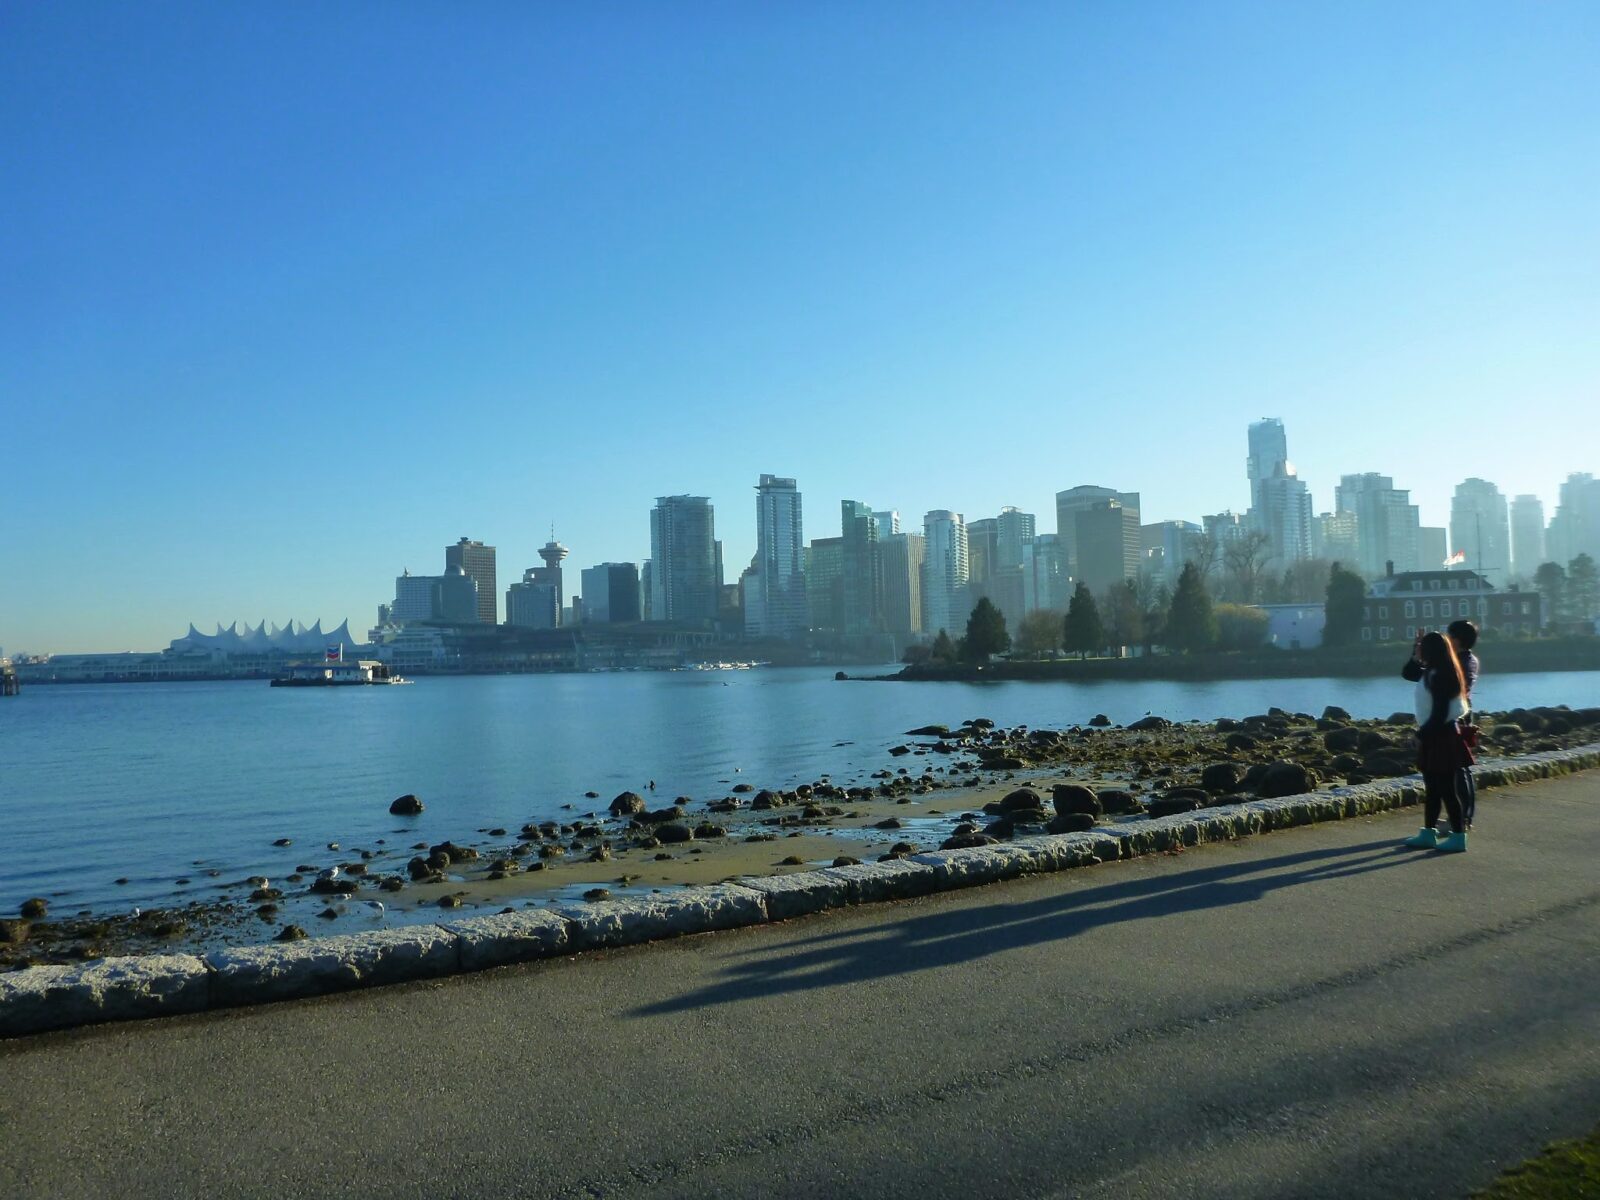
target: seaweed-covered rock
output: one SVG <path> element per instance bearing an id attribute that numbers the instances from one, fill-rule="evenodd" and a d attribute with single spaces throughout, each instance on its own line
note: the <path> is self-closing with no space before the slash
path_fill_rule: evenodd
<path id="1" fill-rule="evenodd" d="M 1007 794 L 998 804 L 1000 811 L 1008 813 L 1023 810 L 1038 810 L 1043 808 L 1043 802 L 1038 793 L 1028 788 L 1019 788 Z"/>
<path id="2" fill-rule="evenodd" d="M 657 826 L 654 831 L 654 835 L 661 843 L 668 844 L 688 842 L 694 839 L 696 833 L 688 825 L 677 821 L 670 821 Z"/>
<path id="3" fill-rule="evenodd" d="M 1201 803 L 1191 796 L 1169 794 L 1153 798 L 1149 801 L 1148 810 L 1151 817 L 1161 817 L 1193 811 L 1199 807 Z"/>
<path id="4" fill-rule="evenodd" d="M 1052 786 L 1052 797 L 1055 809 L 1058 814 L 1079 813 L 1095 817 L 1102 815 L 1108 809 L 1093 789 L 1085 785 L 1073 783 L 1063 783 Z"/>
<path id="5" fill-rule="evenodd" d="M 940 849 L 965 849 L 997 844 L 995 837 L 979 833 L 957 834 L 945 840 L 941 845 Z"/>
<path id="6" fill-rule="evenodd" d="M 1347 753 L 1356 751 L 1361 748 L 1362 731 L 1349 726 L 1341 726 L 1323 733 L 1323 744 L 1328 751 L 1334 753 Z"/>
<path id="7" fill-rule="evenodd" d="M 1351 714 L 1340 706 L 1330 705 L 1323 710 L 1322 719 L 1328 721 L 1348 722 L 1352 720 Z"/>
<path id="8" fill-rule="evenodd" d="M 1217 762 L 1204 767 L 1201 776 L 1201 786 L 1207 793 L 1218 794 L 1229 792 L 1237 788 L 1244 773 L 1238 763 L 1230 762 Z"/>
<path id="9" fill-rule="evenodd" d="M 609 804 L 609 811 L 612 816 L 630 816 L 642 813 L 646 810 L 646 803 L 642 796 L 632 791 L 623 791 Z"/>
<path id="10" fill-rule="evenodd" d="M 1160 731 L 1171 727 L 1172 722 L 1164 717 L 1149 715 L 1132 722 L 1127 726 L 1128 730 L 1137 732 Z"/>
<path id="11" fill-rule="evenodd" d="M 1047 827 L 1050 833 L 1057 834 L 1084 832 L 1094 828 L 1095 817 L 1085 812 L 1070 811 L 1059 814 L 1050 821 Z"/>
<path id="12" fill-rule="evenodd" d="M 1132 792 L 1122 789 L 1103 789 L 1095 795 L 1107 814 L 1134 814 L 1144 811 L 1144 805 Z M 1059 800 L 1056 807 L 1060 811 Z"/>
<path id="13" fill-rule="evenodd" d="M 1301 763 L 1281 761 L 1269 765 L 1255 789 L 1262 798 L 1275 798 L 1301 794 L 1313 790 L 1317 783 L 1317 775 Z"/>
<path id="14" fill-rule="evenodd" d="M 33 897 L 23 902 L 19 910 L 19 915 L 26 920 L 37 920 L 45 918 L 48 912 L 48 903 L 46 899 L 39 897 Z"/>
<path id="15" fill-rule="evenodd" d="M 389 807 L 389 812 L 393 815 L 417 815 L 424 811 L 424 805 L 415 794 L 405 794 L 395 799 Z"/>

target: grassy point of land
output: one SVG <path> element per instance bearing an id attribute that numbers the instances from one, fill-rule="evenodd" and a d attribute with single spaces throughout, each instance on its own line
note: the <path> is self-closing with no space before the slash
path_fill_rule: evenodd
<path id="1" fill-rule="evenodd" d="M 1593 1200 L 1600 1197 L 1600 1126 L 1585 1138 L 1551 1144 L 1537 1156 L 1504 1172 L 1489 1188 L 1473 1193 L 1474 1200 Z"/>

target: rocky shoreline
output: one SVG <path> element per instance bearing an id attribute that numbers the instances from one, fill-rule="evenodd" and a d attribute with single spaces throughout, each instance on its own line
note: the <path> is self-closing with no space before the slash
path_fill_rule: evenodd
<path id="1" fill-rule="evenodd" d="M 652 802 L 645 793 L 624 792 L 606 803 L 590 792 L 565 819 L 478 830 L 436 843 L 386 839 L 371 847 L 343 849 L 335 844 L 278 880 L 257 876 L 216 882 L 215 897 L 181 907 L 120 914 L 53 914 L 44 898 L 32 898 L 0 922 L 0 971 L 131 954 L 168 954 L 426 923 L 446 918 L 640 897 L 871 862 L 891 862 L 934 850 L 984 847 L 1035 835 L 1086 832 L 1109 820 L 1121 826 L 1193 811 L 1382 780 L 1412 773 L 1411 714 L 1366 721 L 1331 707 L 1320 716 L 1276 710 L 1240 720 L 1176 724 L 1154 715 L 1121 727 L 1102 718 L 1062 729 L 999 728 L 984 718 L 911 730 L 869 782 L 844 787 L 824 777 L 783 791 L 742 784 L 709 801 Z M 1596 739 L 1600 709 L 1556 707 L 1481 714 L 1482 754 L 1508 757 L 1570 748 Z M 390 809 L 402 819 L 426 802 L 402 796 Z"/>

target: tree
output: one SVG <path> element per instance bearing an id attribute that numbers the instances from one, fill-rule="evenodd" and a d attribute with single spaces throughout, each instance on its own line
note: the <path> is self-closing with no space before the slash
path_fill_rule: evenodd
<path id="1" fill-rule="evenodd" d="M 1325 559 L 1315 558 L 1296 561 L 1291 564 L 1285 574 L 1283 583 L 1285 593 L 1283 602 L 1311 604 L 1324 598 L 1334 565 Z"/>
<path id="2" fill-rule="evenodd" d="M 1260 587 L 1260 581 L 1272 552 L 1270 537 L 1259 529 L 1242 532 L 1228 541 L 1223 550 L 1223 560 L 1232 596 L 1239 603 L 1250 604 L 1256 601 Z"/>
<path id="3" fill-rule="evenodd" d="M 1143 637 L 1142 616 L 1136 581 L 1129 579 L 1121 583 L 1108 586 L 1101 607 L 1104 614 L 1105 632 L 1110 644 L 1117 647 L 1139 645 Z"/>
<path id="4" fill-rule="evenodd" d="M 1151 652 L 1154 645 L 1162 640 L 1171 599 L 1170 589 L 1152 574 L 1143 572 L 1138 579 L 1138 595 L 1141 612 L 1142 642 L 1147 654 Z"/>
<path id="5" fill-rule="evenodd" d="M 1224 603 L 1216 606 L 1214 611 L 1218 632 L 1217 644 L 1220 649 L 1230 651 L 1247 651 L 1257 649 L 1265 644 L 1268 631 L 1269 619 L 1267 613 L 1259 608 L 1242 605 Z"/>
<path id="6" fill-rule="evenodd" d="M 1168 614 L 1164 639 L 1166 645 L 1187 653 L 1207 649 L 1216 642 L 1218 634 L 1217 625 L 1210 598 L 1200 573 L 1194 564 L 1187 564 L 1180 576 Z"/>
<path id="7" fill-rule="evenodd" d="M 1570 619 L 1586 621 L 1600 614 L 1600 573 L 1593 558 L 1588 553 L 1580 553 L 1568 563 L 1566 575 L 1569 613 Z"/>
<path id="8" fill-rule="evenodd" d="M 1352 644 L 1359 640 L 1365 594 L 1365 583 L 1361 577 L 1336 562 L 1331 567 L 1325 592 L 1325 620 L 1322 641 L 1325 646 L 1340 646 Z"/>
<path id="9" fill-rule="evenodd" d="M 1011 638 L 1007 630 L 1004 616 L 987 596 L 979 598 L 969 617 L 962 649 L 964 660 L 971 662 L 987 662 L 993 655 L 1003 653 L 1010 648 Z"/>
<path id="10" fill-rule="evenodd" d="M 1088 653 L 1102 648 L 1106 642 L 1099 613 L 1094 598 L 1085 584 L 1080 581 L 1075 587 L 1063 625 L 1063 646 L 1069 651 L 1077 651 L 1081 658 L 1086 658 Z"/>
<path id="11" fill-rule="evenodd" d="M 947 632 L 941 627 L 932 645 L 930 656 L 933 662 L 943 664 L 950 664 L 955 662 L 957 658 L 957 651 Z"/>
<path id="12" fill-rule="evenodd" d="M 1547 617 L 1552 621 L 1564 620 L 1567 614 L 1567 572 L 1559 563 L 1545 562 L 1535 570 L 1534 585 L 1543 598 Z"/>
<path id="13" fill-rule="evenodd" d="M 1018 653 L 1031 657 L 1042 657 L 1060 648 L 1063 628 L 1063 615 L 1058 611 L 1042 609 L 1026 614 L 1019 624 L 1014 646 Z"/>
<path id="14" fill-rule="evenodd" d="M 1208 530 L 1192 538 L 1189 547 L 1189 555 L 1185 565 L 1194 565 L 1198 570 L 1202 580 L 1209 580 L 1215 574 L 1221 559 L 1223 540 L 1214 530 Z"/>

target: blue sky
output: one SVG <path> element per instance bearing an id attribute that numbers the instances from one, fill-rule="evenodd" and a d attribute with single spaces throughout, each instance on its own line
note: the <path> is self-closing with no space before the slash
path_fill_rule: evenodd
<path id="1" fill-rule="evenodd" d="M 754 481 L 764 470 L 800 479 L 810 537 L 837 534 L 841 497 L 920 514 L 949 506 L 975 519 L 1016 503 L 1053 529 L 1053 492 L 1086 481 L 1142 491 L 1147 521 L 1246 506 L 1245 424 L 1279 415 L 1321 512 L 1340 473 L 1379 469 L 1412 488 L 1427 523 L 1444 524 L 1454 483 L 1476 474 L 1548 502 L 1567 471 L 1600 469 L 1593 414 L 1600 392 L 1600 88 L 1595 85 L 1600 6 L 1589 4 L 492 5 L 125 5 L 18 3 L 0 13 L 0 304 L 0 645 L 10 650 L 157 648 L 195 622 L 290 618 L 367 626 L 401 568 L 437 572 L 445 544 L 465 534 L 499 545 L 501 578 L 516 578 L 554 525 L 575 566 L 646 557 L 652 498 L 682 491 L 712 496 L 731 569 L 754 551 Z"/>

